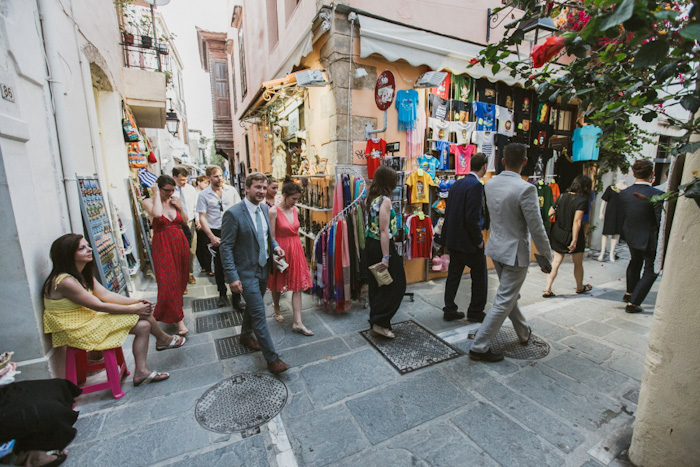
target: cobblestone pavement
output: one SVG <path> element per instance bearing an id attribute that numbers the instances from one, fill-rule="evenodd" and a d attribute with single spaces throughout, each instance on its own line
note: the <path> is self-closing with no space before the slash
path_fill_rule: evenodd
<path id="1" fill-rule="evenodd" d="M 367 328 L 367 309 L 356 303 L 348 313 L 325 314 L 308 295 L 304 297 L 303 323 L 316 333 L 312 338 L 292 333 L 290 303 L 283 300 L 285 323 L 274 322 L 270 305 L 268 323 L 277 349 L 292 368 L 279 377 L 288 389 L 287 403 L 279 415 L 258 429 L 226 435 L 206 430 L 195 420 L 195 406 L 199 398 L 216 383 L 237 374 L 266 372 L 260 352 L 218 360 L 214 340 L 239 333 L 234 327 L 196 334 L 195 318 L 226 311 L 222 309 L 192 313 L 192 299 L 216 296 L 215 284 L 203 275 L 185 298 L 186 321 L 191 332 L 184 349 L 156 352 L 152 341 L 148 361 L 150 368 L 171 373 L 170 381 L 134 388 L 129 376 L 124 383 L 125 397 L 116 401 L 108 391 L 81 396 L 75 408 L 80 411 L 75 441 L 69 446 L 68 466 L 196 465 L 241 466 L 467 466 L 623 465 L 616 457 L 629 444 L 658 282 L 643 305 L 645 312 L 628 316 L 621 301 L 628 256 L 623 252 L 616 263 L 585 260 L 585 281 L 595 286 L 590 294 L 576 295 L 571 262 L 566 260 L 554 285 L 555 298 L 542 299 L 545 275 L 532 265 L 522 293 L 521 306 L 535 333 L 552 347 L 548 355 L 540 360 L 508 359 L 495 365 L 471 361 L 464 355 L 401 376 L 358 332 Z M 471 344 L 468 336 L 479 324 L 442 321 L 443 280 L 408 286 L 416 301 L 405 300 L 394 321 L 414 320 L 465 352 Z M 457 303 L 465 308 L 469 298 L 469 278 L 464 276 Z M 489 275 L 489 306 L 499 283 L 494 272 Z M 154 299 L 156 286 L 150 283 L 141 295 Z M 123 347 L 132 363 L 129 340 Z"/>

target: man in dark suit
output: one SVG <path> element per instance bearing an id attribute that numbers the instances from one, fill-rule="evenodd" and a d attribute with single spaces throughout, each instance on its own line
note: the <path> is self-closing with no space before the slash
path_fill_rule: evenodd
<path id="1" fill-rule="evenodd" d="M 268 329 L 263 298 L 266 290 L 270 270 L 285 253 L 270 233 L 267 204 L 264 202 L 267 189 L 267 178 L 263 173 L 255 172 L 248 175 L 246 179 L 246 195 L 244 200 L 227 210 L 223 215 L 221 233 L 221 259 L 226 279 L 232 291 L 243 295 L 246 303 L 240 338 L 241 344 L 253 350 L 261 350 L 271 372 L 277 374 L 285 371 L 290 367 L 281 360 L 276 352 Z"/>
<path id="2" fill-rule="evenodd" d="M 650 198 L 663 192 L 651 186 L 654 167 L 652 161 L 645 159 L 640 159 L 633 164 L 632 169 L 636 182 L 631 186 L 620 192 L 620 199 L 622 203 L 624 215 L 623 236 L 628 245 L 631 257 L 626 274 L 627 284 L 623 301 L 628 303 L 625 312 L 630 313 L 637 313 L 642 311 L 641 304 L 646 297 L 657 276 L 654 267 L 661 214 L 661 205 L 654 205 L 645 200 L 637 197 Z"/>
<path id="3" fill-rule="evenodd" d="M 445 286 L 443 316 L 446 321 L 464 318 L 466 314 L 458 311 L 455 298 L 465 266 L 470 267 L 471 287 L 471 299 L 467 312 L 468 321 L 482 322 L 485 316 L 484 309 L 487 298 L 487 273 L 482 232 L 484 221 L 484 187 L 481 180 L 486 171 L 486 155 L 477 152 L 471 159 L 470 166 L 471 172 L 461 179 L 456 181 L 449 192 L 442 231 L 442 241 L 449 250 L 450 262 Z"/>

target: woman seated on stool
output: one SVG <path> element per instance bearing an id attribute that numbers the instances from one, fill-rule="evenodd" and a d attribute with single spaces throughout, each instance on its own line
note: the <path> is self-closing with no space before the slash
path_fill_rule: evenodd
<path id="1" fill-rule="evenodd" d="M 53 268 L 42 288 L 45 308 L 44 327 L 46 333 L 52 333 L 53 347 L 68 346 L 85 350 L 103 350 L 121 347 L 129 333 L 134 334 L 133 351 L 136 367 L 133 378 L 134 386 L 163 381 L 168 378 L 168 374 L 149 370 L 146 363 L 150 333 L 156 338 L 156 351 L 181 347 L 186 341 L 185 337 L 167 335 L 158 325 L 152 315 L 154 304 L 146 300 L 133 299 L 109 291 L 93 278 L 94 261 L 91 247 L 81 235 L 71 233 L 62 236 L 53 242 L 50 253 Z"/>

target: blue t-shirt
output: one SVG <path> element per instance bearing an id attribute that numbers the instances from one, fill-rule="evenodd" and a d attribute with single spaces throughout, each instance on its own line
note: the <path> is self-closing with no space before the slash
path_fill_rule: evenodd
<path id="1" fill-rule="evenodd" d="M 439 164 L 438 160 L 434 157 L 428 154 L 425 154 L 417 158 L 418 166 L 425 171 L 434 179 L 436 178 L 436 170 Z"/>
<path id="2" fill-rule="evenodd" d="M 416 116 L 416 108 L 419 101 L 418 92 L 412 88 L 407 90 L 399 90 L 396 94 L 395 106 L 398 111 L 398 130 L 401 131 L 411 130 L 415 129 Z"/>
<path id="3" fill-rule="evenodd" d="M 474 101 L 473 103 L 473 107 L 477 125 L 476 130 L 479 131 L 496 131 L 496 106 L 497 105 Z"/>
<path id="4" fill-rule="evenodd" d="M 447 141 L 435 141 L 435 149 L 440 151 L 439 158 L 439 164 L 438 168 L 441 170 L 450 170 L 449 163 L 449 147 L 451 143 Z"/>
<path id="5" fill-rule="evenodd" d="M 602 133 L 602 131 L 599 127 L 592 125 L 588 125 L 575 129 L 573 136 L 573 155 L 572 159 L 574 162 L 585 161 L 598 161 L 599 149 L 597 142 L 599 137 Z"/>

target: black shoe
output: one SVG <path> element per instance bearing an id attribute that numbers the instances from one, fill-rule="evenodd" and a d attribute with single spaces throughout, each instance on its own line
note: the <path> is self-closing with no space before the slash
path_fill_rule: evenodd
<path id="1" fill-rule="evenodd" d="M 468 312 L 467 315 L 467 321 L 474 322 L 481 322 L 485 319 L 486 315 L 484 312 Z"/>
<path id="2" fill-rule="evenodd" d="M 462 312 L 444 312 L 443 319 L 446 321 L 451 321 L 464 318 L 465 314 Z"/>
<path id="3" fill-rule="evenodd" d="M 241 312 L 245 310 L 245 304 L 243 304 L 240 295 L 234 295 L 232 301 L 232 306 L 233 310 Z"/>
<path id="4" fill-rule="evenodd" d="M 217 302 L 217 307 L 222 308 L 227 306 L 228 304 L 227 298 L 224 294 L 223 296 L 220 296 Z"/>
<path id="5" fill-rule="evenodd" d="M 628 303 L 625 309 L 626 313 L 638 313 L 643 311 L 641 307 L 639 305 L 631 304 L 633 303 Z"/>
<path id="6" fill-rule="evenodd" d="M 625 293 L 622 299 L 622 302 L 629 303 L 630 300 L 632 295 L 631 293 Z"/>
<path id="7" fill-rule="evenodd" d="M 524 346 L 526 346 L 528 345 L 532 334 L 532 330 L 530 326 L 528 326 L 528 331 L 527 338 L 525 341 L 521 341 L 520 344 Z"/>
<path id="8" fill-rule="evenodd" d="M 502 361 L 505 357 L 501 354 L 493 353 L 490 348 L 487 352 L 482 353 L 480 352 L 476 352 L 472 350 L 469 351 L 469 357 L 471 360 L 489 362 L 489 363 Z"/>

